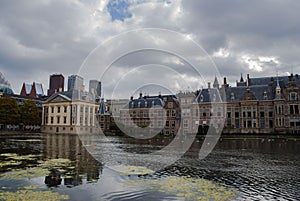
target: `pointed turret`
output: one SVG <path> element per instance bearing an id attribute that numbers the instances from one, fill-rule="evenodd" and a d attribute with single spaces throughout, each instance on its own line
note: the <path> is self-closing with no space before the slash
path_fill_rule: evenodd
<path id="1" fill-rule="evenodd" d="M 217 77 L 215 75 L 215 79 L 213 84 L 213 88 L 215 88 L 219 89 L 219 85 Z"/>
<path id="2" fill-rule="evenodd" d="M 244 82 L 244 80 L 241 72 L 241 75 L 240 82 Z"/>
<path id="3" fill-rule="evenodd" d="M 277 76 L 277 82 L 275 92 L 276 90 L 276 99 L 281 99 L 282 98 L 281 95 L 281 89 L 278 78 Z"/>
<path id="4" fill-rule="evenodd" d="M 99 108 L 98 114 L 105 114 L 106 113 L 106 109 L 105 105 L 104 98 L 102 98 L 100 103 Z"/>

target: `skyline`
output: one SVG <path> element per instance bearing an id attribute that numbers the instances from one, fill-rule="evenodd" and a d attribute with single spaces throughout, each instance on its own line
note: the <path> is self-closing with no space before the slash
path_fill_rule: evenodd
<path id="1" fill-rule="evenodd" d="M 43 84 L 45 91 L 49 86 L 49 75 L 56 73 L 61 73 L 65 76 L 77 74 L 88 55 L 100 44 L 118 35 L 133 30 L 147 28 L 167 29 L 181 34 L 194 41 L 201 46 L 214 62 L 221 77 L 226 76 L 229 84 L 233 85 L 243 72 L 244 78 L 248 72 L 251 77 L 272 76 L 284 76 L 291 72 L 299 72 L 300 68 L 299 54 L 300 50 L 299 27 L 297 22 L 300 5 L 297 1 L 254 1 L 241 3 L 237 1 L 224 2 L 220 1 L 209 2 L 197 1 L 165 1 L 161 0 L 147 1 L 126 0 L 116 1 L 48 1 L 35 1 L 30 4 L 23 2 L 16 3 L 9 1 L 0 3 L 0 41 L 2 45 L 0 49 L 0 68 L 2 73 L 11 85 L 14 92 L 19 94 L 23 82 L 30 83 L 34 81 Z M 142 53 L 130 55 L 116 63 L 114 72 L 122 74 L 128 73 L 128 66 L 142 66 L 147 58 L 150 62 L 157 61 L 156 64 L 173 67 L 176 71 L 189 78 L 189 85 L 198 87 L 207 86 L 202 80 L 201 84 L 194 84 L 199 81 L 199 76 L 195 76 L 186 68 L 186 64 L 176 57 L 156 52 L 147 52 L 147 54 Z M 136 80 L 129 83 L 123 88 L 124 93 L 129 94 L 146 76 L 136 72 L 132 75 Z M 115 86 L 100 79 L 101 74 L 94 74 L 93 77 L 85 76 L 85 84 L 87 88 L 89 79 L 102 80 L 104 92 L 113 90 Z M 150 39 L 144 35 L 137 40 L 130 39 L 126 46 L 130 46 L 134 49 L 136 43 L 146 44 L 150 41 L 161 42 L 154 39 Z M 160 77 L 155 75 L 149 78 L 153 84 L 170 77 L 166 70 Z M 194 51 L 186 48 L 186 57 L 196 62 L 199 55 L 193 55 Z M 155 69 L 159 72 L 164 72 L 160 66 L 148 65 L 147 75 Z M 212 83 L 214 74 L 206 77 Z M 179 47 L 184 46 L 186 41 L 180 41 Z M 99 71 L 103 70 L 103 66 L 97 67 Z M 114 80 L 114 73 L 108 78 Z M 177 40 L 174 46 L 178 45 Z M 127 80 L 132 80 L 130 76 Z"/>

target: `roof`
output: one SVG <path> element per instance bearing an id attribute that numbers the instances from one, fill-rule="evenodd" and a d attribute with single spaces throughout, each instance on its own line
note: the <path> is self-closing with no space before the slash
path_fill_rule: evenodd
<path id="1" fill-rule="evenodd" d="M 267 77 L 251 78 L 249 79 L 250 83 L 249 81 L 249 86 L 258 85 L 269 85 L 273 79 L 274 82 L 275 81 L 278 79 L 281 84 L 285 85 L 287 84 L 289 80 L 289 76 L 280 76 L 276 77 Z M 298 74 L 294 74 L 296 75 L 292 75 L 294 76 L 292 77 L 297 84 L 300 84 L 300 76 Z"/>
<path id="2" fill-rule="evenodd" d="M 27 95 L 29 95 L 31 90 L 32 86 L 31 84 L 25 83 L 25 90 Z"/>
<path id="3" fill-rule="evenodd" d="M 222 102 L 222 100 L 218 89 L 214 88 L 209 88 L 211 89 L 202 89 L 196 98 L 196 102 Z"/>
<path id="4" fill-rule="evenodd" d="M 42 84 L 38 83 L 35 83 L 36 88 L 36 92 L 38 96 L 44 96 L 44 92 L 43 89 Z"/>
<path id="5" fill-rule="evenodd" d="M 246 86 L 234 87 L 230 87 L 226 88 L 226 101 L 229 102 L 241 101 L 247 90 L 250 90 L 257 100 L 270 100 L 274 99 L 274 93 L 272 87 L 272 86 L 265 85 L 261 85 L 259 86 Z"/>
<path id="6" fill-rule="evenodd" d="M 131 108 L 129 109 L 136 108 L 153 108 L 158 107 L 160 108 L 164 106 L 164 103 L 162 99 L 158 97 L 154 97 L 148 98 L 142 98 L 130 100 L 123 108 L 124 109 L 126 109 Z"/>

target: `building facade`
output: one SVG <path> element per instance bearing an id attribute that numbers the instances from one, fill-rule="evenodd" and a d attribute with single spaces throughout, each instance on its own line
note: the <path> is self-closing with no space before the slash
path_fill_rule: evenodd
<path id="1" fill-rule="evenodd" d="M 90 80 L 89 83 L 89 93 L 95 94 L 96 97 L 101 97 L 101 82 L 97 80 Z"/>
<path id="2" fill-rule="evenodd" d="M 200 119 L 199 124 L 200 126 L 211 125 L 211 119 L 215 116 L 226 119 L 224 126 L 223 133 L 233 134 L 234 133 L 289 133 L 300 133 L 299 92 L 300 78 L 297 74 L 288 76 L 252 78 L 248 74 L 245 82 L 242 76 L 236 87 L 230 87 L 226 82 L 226 78 L 224 78 L 224 83 L 220 88 L 216 85 L 212 88 L 202 89 L 196 99 L 200 110 Z M 211 111 L 211 106 L 213 102 L 212 98 L 216 93 L 220 94 L 222 100 L 222 104 L 225 104 L 216 114 Z M 223 114 L 221 114 L 222 110 L 226 110 Z"/>
<path id="3" fill-rule="evenodd" d="M 84 80 L 81 76 L 77 75 L 71 75 L 69 76 L 68 77 L 68 91 L 78 90 L 79 91 L 84 91 Z"/>
<path id="4" fill-rule="evenodd" d="M 120 110 L 120 123 L 127 128 L 131 127 L 135 130 L 135 126 L 142 128 L 149 128 L 148 132 L 152 132 L 154 133 L 158 131 L 167 135 L 175 135 L 180 127 L 180 112 L 179 103 L 175 95 L 170 95 L 146 96 L 143 97 L 141 93 L 139 98 L 135 99 L 131 98 L 129 102 Z"/>
<path id="5" fill-rule="evenodd" d="M 71 133 L 78 134 L 79 132 L 84 133 L 91 133 L 95 132 L 96 124 L 96 114 L 98 110 L 99 105 L 94 102 L 87 101 L 82 99 L 72 99 L 73 93 L 69 92 L 60 92 L 54 94 L 50 97 L 43 103 L 42 124 L 42 132 L 51 133 Z"/>
<path id="6" fill-rule="evenodd" d="M 64 76 L 61 74 L 52 74 L 54 75 L 50 75 L 49 83 L 48 96 L 50 96 L 56 92 L 60 92 L 64 91 Z"/>

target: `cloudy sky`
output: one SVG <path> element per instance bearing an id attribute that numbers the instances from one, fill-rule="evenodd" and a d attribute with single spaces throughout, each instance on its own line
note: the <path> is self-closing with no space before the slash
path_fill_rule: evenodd
<path id="1" fill-rule="evenodd" d="M 102 81 L 105 92 L 109 99 L 113 90 L 115 96 L 128 98 L 133 92 L 142 91 L 151 94 L 164 89 L 171 92 L 181 90 L 195 90 L 204 86 L 216 76 L 221 79 L 226 75 L 228 82 L 233 85 L 240 75 L 249 73 L 250 77 L 267 76 L 286 75 L 291 72 L 300 73 L 300 2 L 296 0 L 257 0 L 247 1 L 231 0 L 227 1 L 219 0 L 212 1 L 192 0 L 119 0 L 112 1 L 100 0 L 37 0 L 25 1 L 5 0 L 0 2 L 0 71 L 11 84 L 15 93 L 19 93 L 23 82 L 39 82 L 43 84 L 45 92 L 49 85 L 48 80 L 51 73 L 62 73 L 66 79 L 70 74 L 80 74 L 86 79 L 98 79 Z"/>

